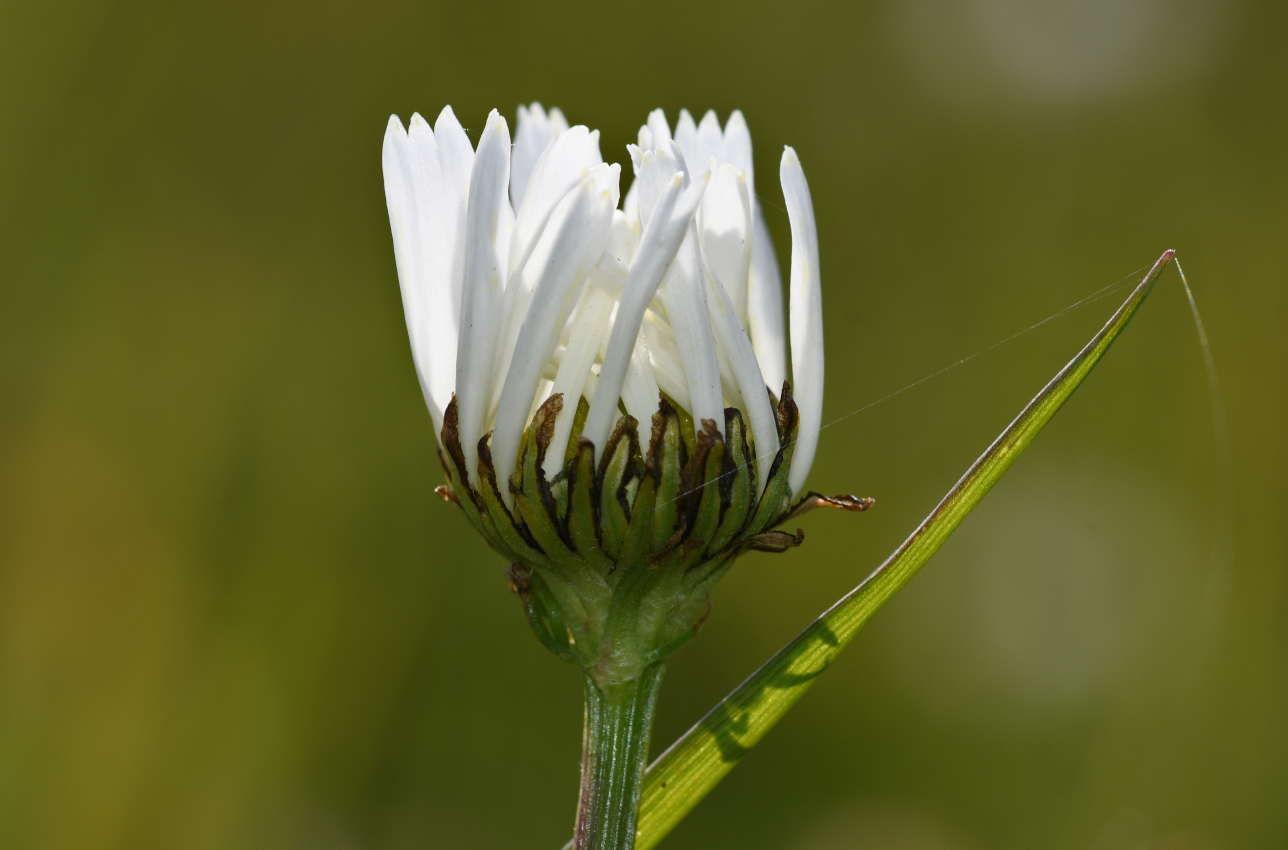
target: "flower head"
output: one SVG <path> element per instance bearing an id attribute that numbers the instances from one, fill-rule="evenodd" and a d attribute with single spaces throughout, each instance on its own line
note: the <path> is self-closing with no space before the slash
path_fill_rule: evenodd
<path id="1" fill-rule="evenodd" d="M 384 140 L 383 167 L 398 274 L 416 369 L 451 483 L 444 490 L 496 550 L 516 564 L 510 574 L 539 636 L 553 649 L 609 679 L 625 675 L 686 639 L 705 618 L 708 590 L 744 547 L 782 549 L 801 536 L 766 530 L 789 515 L 813 461 L 821 420 L 823 377 L 822 315 L 817 236 L 808 185 L 794 150 L 784 149 L 779 172 L 791 226 L 790 333 L 794 387 L 787 382 L 782 288 L 777 259 L 755 192 L 750 134 L 741 113 L 734 111 L 722 129 L 712 111 L 698 123 L 682 111 L 673 134 L 661 110 L 654 111 L 629 149 L 635 180 L 619 198 L 620 166 L 602 161 L 598 134 L 534 103 L 520 110 L 513 146 L 506 120 L 493 110 L 474 148 L 449 106 L 432 127 L 417 114 L 406 129 L 392 116 Z M 640 613 L 627 633 L 607 613 L 627 593 Z"/>

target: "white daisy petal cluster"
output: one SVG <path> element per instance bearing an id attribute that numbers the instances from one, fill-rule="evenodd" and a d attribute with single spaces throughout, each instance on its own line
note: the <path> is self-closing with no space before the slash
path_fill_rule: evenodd
<path id="1" fill-rule="evenodd" d="M 539 407 L 556 392 L 563 397 L 550 445 L 566 446 L 578 421 L 578 400 L 587 400 L 580 434 L 602 450 L 623 410 L 639 422 L 641 446 L 662 393 L 694 419 L 723 425 L 728 406 L 741 410 L 762 468 L 779 452 L 779 433 L 773 399 L 783 392 L 790 335 L 793 387 L 801 424 L 787 477 L 791 493 L 800 494 L 814 456 L 821 420 L 824 368 L 817 234 L 808 185 L 794 150 L 785 148 L 779 171 L 792 234 L 789 334 L 785 334 L 782 286 L 776 254 L 755 191 L 751 137 L 741 112 L 734 111 L 722 129 L 713 111 L 697 123 L 682 110 L 673 133 L 661 109 L 652 112 L 629 151 L 635 179 L 624 196 L 619 196 L 620 166 L 603 162 L 598 131 L 568 124 L 559 109 L 520 106 L 513 144 L 506 120 L 493 110 L 474 147 L 449 106 L 431 126 L 417 113 L 406 126 L 392 116 L 383 143 L 383 171 L 399 281 L 416 370 L 441 443 L 445 411 L 455 393 L 461 447 L 472 486 L 477 484 L 478 442 L 489 432 L 493 467 L 502 475 L 514 471 L 526 430 Z M 542 462 L 548 478 L 563 467 L 564 452 L 549 451 Z M 507 486 L 499 488 L 508 506 L 514 499 Z"/>

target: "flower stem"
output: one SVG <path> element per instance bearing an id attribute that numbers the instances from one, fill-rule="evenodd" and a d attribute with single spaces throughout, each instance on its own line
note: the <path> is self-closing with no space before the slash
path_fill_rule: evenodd
<path id="1" fill-rule="evenodd" d="M 661 662 L 646 668 L 639 678 L 604 688 L 597 685 L 588 674 L 585 678 L 586 697 L 581 789 L 574 839 L 575 850 L 631 850 L 635 844 L 638 809 L 656 700 L 664 668 Z"/>

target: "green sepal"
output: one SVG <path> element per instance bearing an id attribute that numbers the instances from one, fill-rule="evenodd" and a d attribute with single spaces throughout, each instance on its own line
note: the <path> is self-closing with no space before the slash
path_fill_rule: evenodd
<path id="1" fill-rule="evenodd" d="M 688 454 L 692 454 L 696 449 L 696 432 L 695 423 L 691 414 L 668 395 L 664 392 L 659 395 L 676 413 L 680 424 L 680 435 Z"/>
<path id="2" fill-rule="evenodd" d="M 516 505 L 533 537 L 552 560 L 571 566 L 582 561 L 573 552 L 569 544 L 560 533 L 557 506 L 544 475 L 542 461 L 552 439 L 555 419 L 562 407 L 562 395 L 554 394 L 541 405 L 527 430 L 521 448 L 514 491 Z"/>
<path id="3" fill-rule="evenodd" d="M 596 510 L 594 447 L 591 441 L 579 438 L 578 450 L 569 467 L 568 489 L 570 506 L 567 516 L 567 534 L 577 552 L 595 569 L 602 575 L 607 575 L 615 565 L 604 553 L 597 535 L 595 518 Z"/>
<path id="4" fill-rule="evenodd" d="M 762 532 L 743 539 L 738 544 L 740 548 L 747 548 L 759 551 L 775 553 L 781 553 L 790 548 L 800 547 L 804 540 L 804 534 L 802 529 L 798 528 L 795 534 L 779 530 L 774 530 Z"/>
<path id="5" fill-rule="evenodd" d="M 643 603 L 658 578 L 657 571 L 645 568 L 640 562 L 624 563 L 614 577 L 613 597 L 605 620 L 605 627 L 601 637 L 602 645 L 609 650 L 600 654 L 593 669 L 587 670 L 601 685 L 624 681 L 634 677 L 643 669 L 641 660 L 652 644 L 651 629 L 647 627 L 646 609 L 650 607 Z"/>
<path id="6" fill-rule="evenodd" d="M 646 475 L 651 476 L 656 483 L 656 495 L 650 519 L 650 529 L 647 544 L 648 551 L 655 556 L 663 551 L 668 543 L 679 541 L 676 523 L 679 512 L 683 469 L 686 461 L 687 449 L 681 434 L 681 419 L 676 409 L 663 397 L 653 418 L 653 427 L 649 451 L 646 461 Z"/>
<path id="7" fill-rule="evenodd" d="M 480 511 L 476 501 L 477 496 L 459 474 L 456 465 L 445 451 L 439 455 L 449 484 L 448 499 L 459 506 L 469 522 L 483 537 L 490 547 L 507 559 L 515 560 L 517 556 L 504 542 L 492 523 L 491 518 L 485 511 Z"/>
<path id="8" fill-rule="evenodd" d="M 504 533 L 507 544 L 521 553 L 520 561 L 543 579 L 551 596 L 550 611 L 564 611 L 564 618 L 570 629 L 589 620 L 584 603 L 587 580 L 584 572 L 575 568 L 581 561 L 570 558 L 551 557 L 538 542 L 527 524 L 518 523 L 500 498 L 489 443 L 490 433 L 479 440 L 479 454 L 480 489 L 488 511 L 494 517 L 503 519 L 495 524 Z M 522 493 L 516 495 L 516 506 L 522 505 L 523 497 Z"/>
<path id="9" fill-rule="evenodd" d="M 601 543 L 607 556 L 614 560 L 618 559 L 631 517 L 631 503 L 627 493 L 627 483 L 638 478 L 638 422 L 633 417 L 624 416 L 619 419 L 602 455 L 598 476 L 599 482 L 599 516 L 601 527 Z"/>
<path id="10" fill-rule="evenodd" d="M 632 507 L 629 523 L 617 560 L 618 565 L 634 565 L 642 562 L 649 552 L 649 536 L 657 497 L 657 480 L 647 469 L 640 481 Z"/>
<path id="11" fill-rule="evenodd" d="M 706 603 L 706 610 L 696 621 L 693 625 L 677 636 L 645 656 L 643 663 L 646 667 L 663 660 L 668 656 L 684 646 L 695 637 L 705 623 L 711 611 L 711 605 L 708 599 Z"/>
<path id="12" fill-rule="evenodd" d="M 790 384 L 784 382 L 782 395 L 777 411 L 777 420 L 780 442 L 780 448 L 769 470 L 767 484 L 752 518 L 739 535 L 739 539 L 744 539 L 760 532 L 773 523 L 784 510 L 790 498 L 790 489 L 788 485 L 788 474 L 799 429 L 799 413 L 794 401 Z"/>
<path id="13" fill-rule="evenodd" d="M 566 523 L 570 500 L 570 490 L 565 472 L 561 471 L 549 484 L 549 491 L 553 502 L 554 518 L 557 523 Z"/>
<path id="14" fill-rule="evenodd" d="M 726 456 L 726 447 L 720 432 L 713 420 L 703 419 L 703 430 L 697 436 L 698 449 L 686 467 L 685 496 L 689 504 L 685 506 L 689 529 L 686 542 L 691 552 L 683 561 L 700 558 L 706 552 L 718 525 L 722 508 L 719 477 L 723 469 Z M 686 570 L 690 564 L 684 563 Z"/>
<path id="15" fill-rule="evenodd" d="M 725 409 L 725 446 L 724 459 L 718 486 L 724 509 L 719 525 L 712 537 L 707 551 L 712 554 L 723 550 L 742 527 L 750 509 L 756 481 L 751 463 L 751 452 L 747 444 L 745 424 L 739 410 L 733 407 Z"/>
<path id="16" fill-rule="evenodd" d="M 517 555 L 517 560 L 529 566 L 539 565 L 549 568 L 553 565 L 543 551 L 531 537 L 526 526 L 517 525 L 513 517 L 501 498 L 492 461 L 489 442 L 491 431 L 478 443 L 479 492 L 487 512 L 493 520 L 494 527 L 506 546 Z"/>
<path id="17" fill-rule="evenodd" d="M 454 393 L 445 412 L 442 438 L 445 449 L 439 453 L 452 490 L 452 500 L 461 508 L 467 519 L 494 550 L 511 561 L 519 560 L 519 553 L 507 545 L 477 493 L 470 486 L 464 473 L 465 463 L 459 437 L 458 408 Z"/>
<path id="18" fill-rule="evenodd" d="M 578 449 L 578 438 L 584 430 L 584 424 L 589 412 L 589 404 L 585 397 L 581 396 L 578 401 L 578 405 L 574 415 L 574 420 L 565 451 L 563 463 L 565 467 L 575 456 Z"/>
<path id="19" fill-rule="evenodd" d="M 512 592 L 520 596 L 527 619 L 534 634 L 545 647 L 562 659 L 571 663 L 581 663 L 581 657 L 571 649 L 570 635 L 559 611 L 559 606 L 540 575 L 517 563 L 510 566 L 506 572 Z"/>
<path id="20" fill-rule="evenodd" d="M 687 593 L 692 597 L 706 597 L 714 586 L 723 576 L 737 559 L 741 551 L 740 547 L 734 546 L 728 548 L 709 560 L 686 573 L 684 584 Z"/>

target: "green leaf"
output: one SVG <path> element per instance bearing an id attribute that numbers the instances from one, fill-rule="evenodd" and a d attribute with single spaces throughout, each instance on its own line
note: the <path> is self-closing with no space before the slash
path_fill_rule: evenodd
<path id="1" fill-rule="evenodd" d="M 869 619 L 884 604 L 909 581 L 999 479 L 1089 373 L 1141 305 L 1174 252 L 1167 250 L 1100 332 L 1043 389 L 973 465 L 932 512 L 884 564 L 788 644 L 677 741 L 648 769 L 639 813 L 637 850 L 649 850 L 665 837 L 798 700 Z"/>

